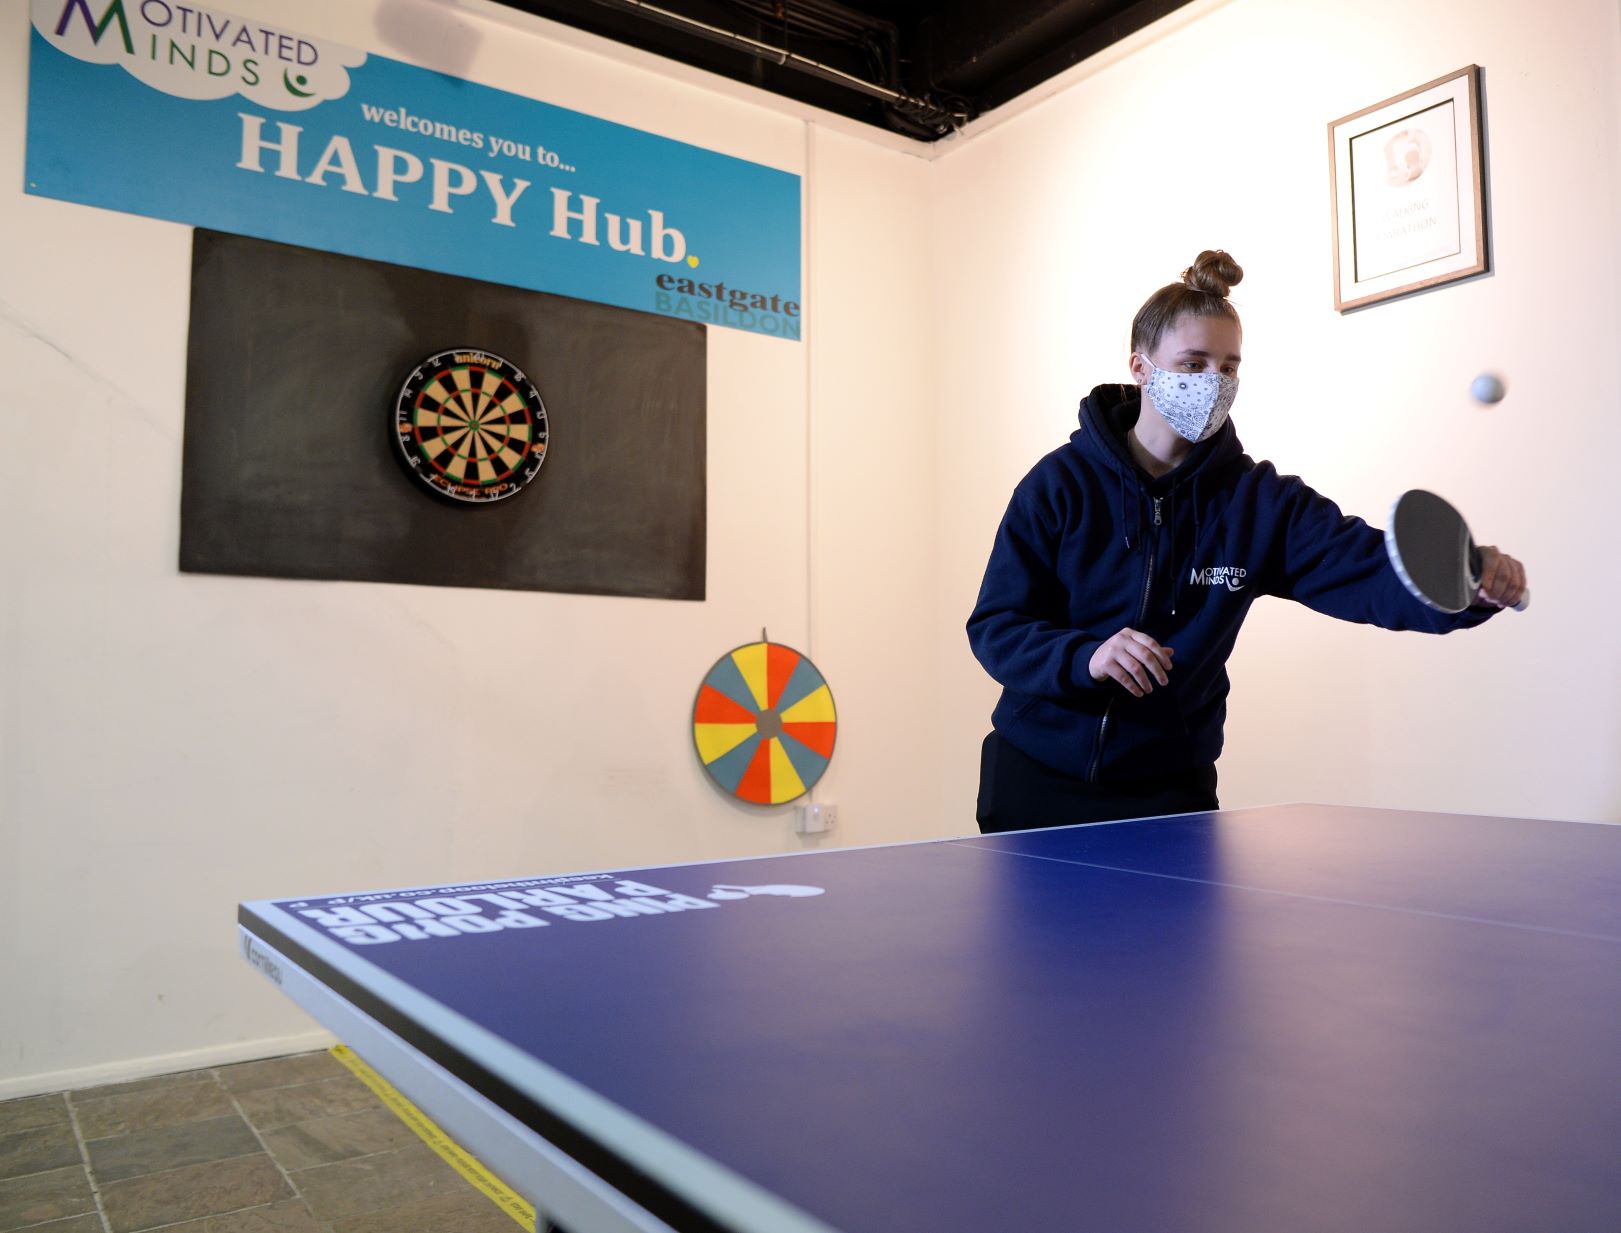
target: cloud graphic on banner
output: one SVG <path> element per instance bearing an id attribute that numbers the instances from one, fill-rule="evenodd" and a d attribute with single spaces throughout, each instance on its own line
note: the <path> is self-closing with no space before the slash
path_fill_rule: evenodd
<path id="1" fill-rule="evenodd" d="M 222 99 L 237 95 L 274 111 L 302 111 L 348 93 L 351 70 L 365 62 L 367 53 L 217 11 L 163 0 L 32 0 L 33 27 L 50 45 L 82 62 L 119 65 L 144 84 L 171 96 L 202 101 Z"/>

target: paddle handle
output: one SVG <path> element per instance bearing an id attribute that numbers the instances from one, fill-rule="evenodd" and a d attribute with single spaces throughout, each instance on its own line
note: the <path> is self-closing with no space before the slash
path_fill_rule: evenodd
<path id="1" fill-rule="evenodd" d="M 1471 541 L 1468 551 L 1468 558 L 1471 575 L 1471 580 L 1477 592 L 1483 570 L 1481 555 L 1477 547 Z M 1523 612 L 1529 607 L 1530 593 L 1528 588 L 1523 592 L 1519 601 L 1511 607 L 1513 611 Z"/>

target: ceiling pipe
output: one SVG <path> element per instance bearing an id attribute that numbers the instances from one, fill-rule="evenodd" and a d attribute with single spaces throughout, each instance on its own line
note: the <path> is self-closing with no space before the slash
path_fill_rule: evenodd
<path id="1" fill-rule="evenodd" d="M 605 7 L 642 14 L 652 20 L 746 52 L 784 67 L 791 68 L 886 102 L 917 122 L 932 126 L 941 131 L 960 129 L 971 117 L 967 112 L 944 107 L 935 102 L 886 87 L 793 52 L 640 0 L 592 0 Z"/>

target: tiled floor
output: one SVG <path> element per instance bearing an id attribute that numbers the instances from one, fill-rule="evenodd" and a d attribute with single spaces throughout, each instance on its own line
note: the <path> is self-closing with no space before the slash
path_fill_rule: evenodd
<path id="1" fill-rule="evenodd" d="M 0 1103 L 0 1232 L 28 1229 L 33 1233 L 129 1233 L 157 1229 L 179 1233 L 514 1233 L 519 1227 L 407 1130 L 344 1066 L 323 1052 Z"/>

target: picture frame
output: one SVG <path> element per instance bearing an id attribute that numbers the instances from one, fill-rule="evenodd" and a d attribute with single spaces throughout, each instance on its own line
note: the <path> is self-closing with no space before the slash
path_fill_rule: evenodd
<path id="1" fill-rule="evenodd" d="M 1334 308 L 1341 313 L 1488 272 L 1489 266 L 1480 66 L 1471 65 L 1331 122 L 1328 126 L 1333 234 Z"/>

